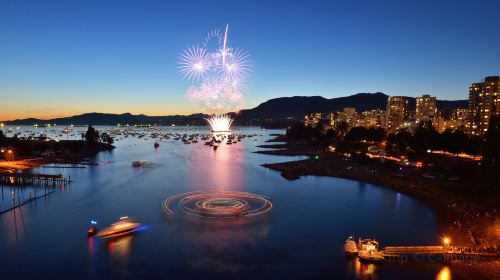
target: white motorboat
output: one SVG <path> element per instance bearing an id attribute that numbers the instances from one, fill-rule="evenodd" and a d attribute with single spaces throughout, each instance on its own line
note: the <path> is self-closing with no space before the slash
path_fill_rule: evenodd
<path id="1" fill-rule="evenodd" d="M 113 237 L 129 234 L 141 226 L 141 224 L 132 219 L 128 217 L 121 217 L 117 222 L 112 224 L 111 226 L 106 228 L 101 231 L 98 232 L 96 236 L 104 238 L 108 238 Z"/>

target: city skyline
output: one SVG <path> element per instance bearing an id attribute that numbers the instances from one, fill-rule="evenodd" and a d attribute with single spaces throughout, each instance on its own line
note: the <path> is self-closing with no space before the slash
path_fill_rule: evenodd
<path id="1" fill-rule="evenodd" d="M 0 97 L 0 120 L 34 117 L 47 119 L 91 112 L 161 115 L 198 113 L 200 108 L 188 101 L 185 95 L 186 82 L 178 79 L 176 62 L 179 50 L 186 47 L 186 43 L 195 41 L 208 30 L 231 24 L 233 39 L 251 51 L 254 68 L 243 108 L 251 108 L 271 98 L 290 96 L 321 96 L 331 98 L 363 92 L 383 92 L 391 96 L 419 96 L 427 94 L 448 100 L 468 99 L 468 87 L 486 76 L 497 75 L 500 59 L 495 48 L 499 39 L 491 35 L 487 44 L 477 44 L 477 40 L 489 34 L 489 28 L 500 24 L 494 15 L 498 2 L 484 0 L 473 3 L 461 1 L 434 3 L 425 0 L 410 4 L 386 1 L 392 8 L 368 2 L 360 3 L 314 1 L 314 3 L 298 1 L 279 6 L 279 13 L 274 4 L 263 9 L 262 2 L 222 1 L 217 5 L 202 3 L 170 3 L 150 2 L 146 5 L 137 5 L 127 2 L 100 4 L 93 2 L 78 5 L 56 1 L 54 7 L 33 1 L 28 5 L 5 1 L 0 2 L 0 24 L 13 27 L 0 30 L 4 43 L 0 45 Z"/>

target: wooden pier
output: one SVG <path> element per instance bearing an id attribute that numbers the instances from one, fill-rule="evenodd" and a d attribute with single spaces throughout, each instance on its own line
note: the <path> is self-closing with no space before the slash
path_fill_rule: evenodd
<path id="1" fill-rule="evenodd" d="M 16 173 L 0 172 L 0 184 L 9 185 L 50 185 L 63 184 L 65 185 L 71 182 L 69 177 L 67 180 L 62 174 L 54 175 L 40 174 L 20 173 Z"/>
<path id="2" fill-rule="evenodd" d="M 446 252 L 446 251 L 443 246 L 388 246 L 384 248 L 383 253 L 387 255 L 392 255 L 413 254 L 442 254 Z"/>
<path id="3" fill-rule="evenodd" d="M 446 262 L 456 260 L 471 260 L 474 258 L 497 258 L 498 254 L 495 252 L 487 253 L 489 252 L 481 252 L 473 250 L 467 250 L 467 248 L 460 250 L 456 250 L 455 247 L 449 246 L 387 246 L 380 252 L 384 255 L 384 260 L 390 262 L 422 261 L 437 262 Z"/>

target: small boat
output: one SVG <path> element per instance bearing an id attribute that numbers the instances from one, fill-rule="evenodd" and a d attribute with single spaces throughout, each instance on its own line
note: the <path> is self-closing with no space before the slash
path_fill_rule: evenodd
<path id="1" fill-rule="evenodd" d="M 141 224 L 132 219 L 128 217 L 121 217 L 117 222 L 112 224 L 111 226 L 104 229 L 97 234 L 98 237 L 106 238 L 119 236 L 129 234 L 141 226 Z"/>
<path id="2" fill-rule="evenodd" d="M 87 236 L 90 237 L 94 236 L 97 232 L 97 228 L 94 226 L 90 227 L 87 231 Z"/>
<path id="3" fill-rule="evenodd" d="M 358 253 L 358 249 L 355 241 L 353 237 L 352 236 L 348 236 L 350 237 L 346 240 L 344 247 L 345 253 L 348 255 L 354 255 Z"/>
<path id="4" fill-rule="evenodd" d="M 154 164 L 150 161 L 144 160 L 136 160 L 138 161 L 133 161 L 132 164 L 133 167 L 143 167 Z"/>

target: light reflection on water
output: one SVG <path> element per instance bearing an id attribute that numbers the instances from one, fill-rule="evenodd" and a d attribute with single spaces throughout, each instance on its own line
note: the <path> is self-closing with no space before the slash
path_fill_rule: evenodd
<path id="1" fill-rule="evenodd" d="M 451 274 L 451 272 L 448 266 L 443 266 L 441 270 L 439 272 L 436 278 L 436 280 L 450 280 L 452 279 Z"/>
<path id="2" fill-rule="evenodd" d="M 432 279 L 444 272 L 439 264 L 413 265 L 384 264 L 380 265 L 358 263 L 358 259 L 346 259 L 342 249 L 346 236 L 376 237 L 383 245 L 428 245 L 439 241 L 440 235 L 436 227 L 434 214 L 421 203 L 388 189 L 360 182 L 331 178 L 310 176 L 291 182 L 284 179 L 276 172 L 260 167 L 262 163 L 287 161 L 289 157 L 254 154 L 255 147 L 271 137 L 272 129 L 264 132 L 254 128 L 243 128 L 241 134 L 265 134 L 261 137 L 244 139 L 239 143 L 228 146 L 223 143 L 217 152 L 202 143 L 186 145 L 174 140 L 161 140 L 159 149 L 153 149 L 154 139 L 143 140 L 130 137 L 116 142 L 116 150 L 99 154 L 94 160 L 100 165 L 79 169 L 41 169 L 39 172 L 70 175 L 74 183 L 41 200 L 0 216 L 0 268 L 10 268 L 1 272 L 2 278 L 22 272 L 28 277 L 83 278 L 148 278 L 152 275 L 165 278 L 185 278 L 294 279 L 339 279 Z M 207 191 L 242 191 L 268 196 L 274 207 L 270 214 L 256 219 L 212 220 L 166 218 L 161 209 L 162 200 L 176 194 L 196 190 Z M 147 231 L 111 240 L 87 237 L 88 221 L 96 219 L 101 227 L 112 224 L 118 217 L 128 215 L 149 226 Z M 149 160 L 155 163 L 151 166 L 140 169 L 132 168 L 130 163 L 135 160 Z M 3 188 L 2 207 L 12 199 L 9 186 Z M 181 133 L 200 132 L 195 127 L 188 130 L 175 129 Z M 28 188 L 15 190 L 15 195 L 34 191 Z M 29 272 L 24 269 L 29 262 Z"/>

